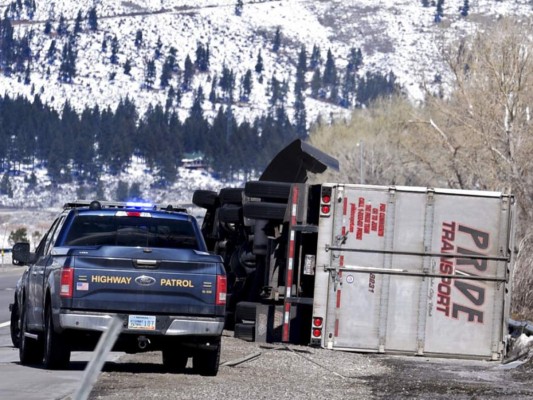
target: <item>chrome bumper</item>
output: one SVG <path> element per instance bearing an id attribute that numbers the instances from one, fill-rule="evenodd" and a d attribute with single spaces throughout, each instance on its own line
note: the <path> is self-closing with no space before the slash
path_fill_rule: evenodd
<path id="1" fill-rule="evenodd" d="M 162 334 L 168 336 L 217 336 L 221 335 L 224 327 L 224 321 L 219 318 L 196 318 L 174 317 L 168 317 L 171 322 L 169 327 L 164 331 L 157 330 L 151 331 L 129 330 L 125 320 L 123 333 L 141 333 L 145 334 L 153 333 Z M 105 331 L 114 315 L 112 314 L 99 315 L 93 314 L 82 314 L 71 313 L 67 314 L 60 314 L 60 327 L 66 329 L 89 330 L 94 331 Z"/>

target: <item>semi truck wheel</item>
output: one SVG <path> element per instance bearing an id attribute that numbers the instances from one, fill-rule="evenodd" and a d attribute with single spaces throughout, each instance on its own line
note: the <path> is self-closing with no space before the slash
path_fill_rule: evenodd
<path id="1" fill-rule="evenodd" d="M 237 205 L 231 204 L 227 204 L 219 208 L 218 214 L 218 218 L 220 222 L 233 223 L 239 223 L 242 219 L 242 207 Z"/>
<path id="2" fill-rule="evenodd" d="M 240 205 L 242 204 L 244 188 L 224 188 L 220 190 L 219 194 L 220 204 L 235 204 Z"/>
<path id="3" fill-rule="evenodd" d="M 237 338 L 241 339 L 246 341 L 253 342 L 255 338 L 255 323 L 236 323 L 234 329 L 234 337 Z"/>
<path id="4" fill-rule="evenodd" d="M 196 206 L 207 209 L 215 206 L 217 201 L 218 196 L 216 192 L 207 190 L 194 190 L 193 197 L 192 201 Z"/>
<path id="5" fill-rule="evenodd" d="M 256 320 L 257 308 L 258 303 L 244 301 L 237 303 L 235 310 L 235 320 L 239 323 L 244 322 L 255 323 Z"/>
<path id="6" fill-rule="evenodd" d="M 243 216 L 247 218 L 255 219 L 272 220 L 277 220 L 281 221 L 284 220 L 285 215 L 287 207 L 287 204 L 280 203 L 262 202 L 250 202 L 243 205 Z"/>
<path id="7" fill-rule="evenodd" d="M 250 181 L 246 182 L 244 191 L 246 196 L 274 202 L 287 202 L 290 196 L 291 184 L 283 182 L 261 181 Z"/>

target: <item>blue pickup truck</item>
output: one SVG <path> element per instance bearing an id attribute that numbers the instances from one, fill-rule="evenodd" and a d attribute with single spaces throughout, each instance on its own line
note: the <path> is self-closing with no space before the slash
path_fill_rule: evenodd
<path id="1" fill-rule="evenodd" d="M 92 351 L 112 317 L 117 316 L 123 321 L 123 329 L 113 349 L 130 353 L 161 350 L 163 364 L 169 371 L 182 372 L 191 356 L 196 373 L 213 376 L 218 373 L 222 332 L 225 320 L 226 276 L 221 256 L 209 254 L 196 220 L 182 209 L 133 203 L 113 203 L 94 201 L 66 204 L 63 211 L 56 219 L 34 252 L 30 252 L 29 243 L 17 243 L 12 250 L 14 259 L 28 266 L 17 286 L 14 302 L 11 306 L 13 342 L 19 347 L 20 360 L 22 364 L 42 363 L 46 369 L 68 368 L 71 351 Z"/>

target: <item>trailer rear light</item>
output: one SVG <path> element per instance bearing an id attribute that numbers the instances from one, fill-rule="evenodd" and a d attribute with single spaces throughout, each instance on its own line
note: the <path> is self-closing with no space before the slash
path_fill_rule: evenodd
<path id="1" fill-rule="evenodd" d="M 216 297 L 215 304 L 218 305 L 225 305 L 226 303 L 227 281 L 226 276 L 221 275 L 217 275 L 216 286 Z"/>
<path id="2" fill-rule="evenodd" d="M 323 321 L 324 320 L 320 317 L 315 317 L 313 320 L 313 325 L 314 327 L 318 327 L 318 328 L 322 327 Z"/>
<path id="3" fill-rule="evenodd" d="M 320 338 L 321 336 L 322 330 L 318 328 L 314 328 L 316 329 L 313 329 L 312 333 L 314 338 Z"/>
<path id="4" fill-rule="evenodd" d="M 323 187 L 322 190 L 321 199 L 320 212 L 320 216 L 326 217 L 330 215 L 331 213 L 331 199 L 332 201 L 331 190 L 333 190 L 329 187 Z"/>
<path id="5" fill-rule="evenodd" d="M 60 282 L 60 297 L 67 298 L 72 298 L 73 294 L 74 271 L 74 269 L 69 267 L 63 267 L 61 271 Z"/>

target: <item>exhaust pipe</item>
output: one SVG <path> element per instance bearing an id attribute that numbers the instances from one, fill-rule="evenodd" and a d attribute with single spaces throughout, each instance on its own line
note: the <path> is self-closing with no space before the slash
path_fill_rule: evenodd
<path id="1" fill-rule="evenodd" d="M 150 344 L 150 340 L 144 336 L 139 336 L 137 340 L 138 340 L 138 348 L 141 350 L 145 350 Z"/>

